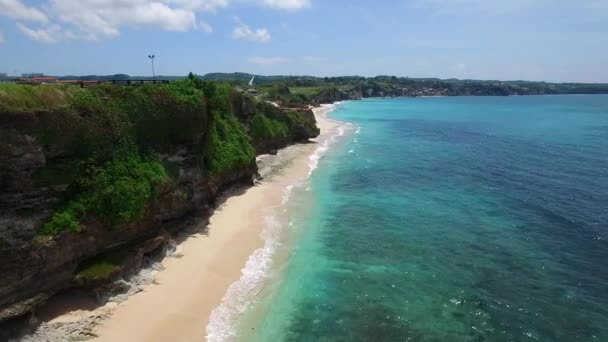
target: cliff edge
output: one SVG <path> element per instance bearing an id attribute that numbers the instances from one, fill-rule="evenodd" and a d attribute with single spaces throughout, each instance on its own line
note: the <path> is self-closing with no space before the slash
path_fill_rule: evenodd
<path id="1" fill-rule="evenodd" d="M 190 220 L 203 220 L 211 214 L 218 196 L 224 189 L 241 184 L 251 184 L 257 172 L 255 158 L 257 154 L 270 153 L 292 143 L 305 142 L 319 134 L 313 114 L 309 109 L 291 110 L 282 109 L 238 92 L 228 85 L 190 78 L 169 84 L 153 84 L 134 87 L 104 85 L 84 89 L 68 85 L 0 85 L 0 259 L 0 340 L 19 333 L 25 322 L 35 323 L 35 310 L 58 292 L 75 289 L 97 293 L 107 290 L 115 280 L 139 268 L 150 257 L 161 252 L 173 234 Z"/>

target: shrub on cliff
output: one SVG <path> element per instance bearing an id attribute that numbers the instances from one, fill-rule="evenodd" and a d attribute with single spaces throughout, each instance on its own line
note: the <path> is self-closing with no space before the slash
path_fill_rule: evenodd
<path id="1" fill-rule="evenodd" d="M 76 217 L 74 212 L 70 210 L 63 210 L 55 213 L 52 217 L 50 221 L 42 226 L 40 233 L 44 235 L 56 235 L 63 232 L 79 232 L 81 228 L 80 229 L 80 224 Z"/>
<path id="2" fill-rule="evenodd" d="M 183 81 L 179 81 L 166 85 L 147 85 L 140 87 L 124 88 L 119 96 L 116 96 L 117 107 L 127 115 L 132 128 L 132 135 L 139 146 L 156 150 L 164 150 L 174 144 L 194 144 L 201 134 L 206 131 L 208 122 L 205 98 L 200 90 Z"/>
<path id="3" fill-rule="evenodd" d="M 156 187 L 162 183 L 168 180 L 164 168 L 160 162 L 142 156 L 135 151 L 119 152 L 117 156 L 100 167 L 90 165 L 84 176 L 77 180 L 79 186 L 83 188 L 83 194 L 80 199 L 83 205 L 85 213 L 91 213 L 106 223 L 114 225 L 122 225 L 130 223 L 142 216 L 149 201 L 157 196 Z"/>
<path id="4" fill-rule="evenodd" d="M 34 173 L 37 185 L 69 185 L 63 204 L 40 229 L 41 233 L 51 235 L 68 231 L 78 231 L 82 222 L 88 219 L 94 219 L 110 226 L 126 225 L 140 218 L 155 196 L 155 190 L 159 184 L 168 180 L 167 172 L 161 163 L 150 157 L 160 153 L 172 155 L 179 151 L 200 151 L 201 172 L 215 180 L 223 176 L 242 175 L 255 169 L 255 146 L 281 146 L 291 140 L 303 140 L 315 135 L 315 121 L 304 113 L 289 113 L 263 101 L 257 101 L 237 92 L 232 85 L 201 80 L 193 75 L 187 79 L 166 84 L 147 84 L 139 86 L 124 86 L 105 84 L 84 88 L 67 85 L 46 85 L 42 86 L 20 85 L 0 86 L 0 111 L 7 108 L 14 111 L 6 113 L 20 118 L 23 112 L 32 125 L 25 128 L 25 133 L 36 137 L 45 154 L 47 164 Z M 279 89 L 281 94 L 288 94 L 288 89 Z"/>
<path id="5" fill-rule="evenodd" d="M 144 157 L 134 150 L 118 151 L 114 157 L 100 166 L 93 160 L 82 164 L 80 175 L 72 186 L 71 191 L 76 194 L 63 208 L 54 214 L 49 222 L 43 225 L 40 233 L 46 235 L 55 235 L 62 232 L 77 232 L 81 229 L 79 221 L 87 217 L 94 217 L 107 224 L 115 226 L 122 226 L 133 222 L 143 215 L 147 206 L 157 195 L 157 187 L 169 180 L 161 163 L 151 158 Z"/>
<path id="6" fill-rule="evenodd" d="M 272 119 L 265 116 L 264 114 L 258 113 L 252 119 L 249 132 L 254 142 L 269 140 L 286 139 L 289 133 L 287 125 L 277 120 Z"/>
<path id="7" fill-rule="evenodd" d="M 255 161 L 255 152 L 249 140 L 250 140 L 242 124 L 238 122 L 234 116 L 230 113 L 220 112 L 215 112 L 213 115 L 206 141 L 202 147 L 202 169 L 208 171 L 210 175 L 217 176 L 236 169 L 243 168 L 249 168 Z"/>
<path id="8" fill-rule="evenodd" d="M 320 129 L 316 125 L 316 120 L 313 115 L 311 111 L 288 111 L 284 116 L 284 120 L 285 120 L 290 132 L 292 132 L 297 140 L 302 140 L 318 136 L 320 133 Z"/>

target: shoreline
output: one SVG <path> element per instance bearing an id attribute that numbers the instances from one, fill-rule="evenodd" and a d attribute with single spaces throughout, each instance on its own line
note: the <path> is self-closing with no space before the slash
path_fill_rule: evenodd
<path id="1" fill-rule="evenodd" d="M 226 333 L 218 333 L 218 321 L 227 326 L 246 307 L 247 301 L 240 300 L 240 306 L 231 302 L 236 292 L 244 292 L 235 296 L 256 295 L 256 285 L 249 278 L 252 274 L 258 277 L 258 284 L 264 280 L 258 274 L 263 271 L 257 264 L 269 268 L 272 255 L 271 245 L 275 243 L 268 238 L 268 227 L 273 225 L 268 220 L 269 211 L 285 205 L 292 185 L 306 181 L 316 166 L 319 156 L 315 156 L 319 143 L 327 139 L 338 126 L 339 122 L 327 118 L 327 113 L 335 109 L 334 104 L 312 108 L 321 132 L 313 144 L 302 144 L 290 146 L 280 150 L 277 156 L 258 156 L 262 163 L 268 158 L 270 165 L 262 164 L 268 174 L 253 186 L 232 194 L 227 194 L 223 202 L 209 219 L 206 234 L 198 233 L 184 239 L 177 247 L 173 257 L 167 257 L 162 260 L 160 270 L 154 272 L 154 279 L 139 292 L 130 296 L 120 304 L 108 303 L 92 311 L 76 310 L 50 320 L 48 324 L 57 323 L 95 320 L 91 334 L 93 341 L 118 341 L 127 339 L 133 341 L 183 341 L 222 340 Z M 213 315 L 214 327 L 209 327 Z M 202 222 L 200 229 L 208 223 Z"/>

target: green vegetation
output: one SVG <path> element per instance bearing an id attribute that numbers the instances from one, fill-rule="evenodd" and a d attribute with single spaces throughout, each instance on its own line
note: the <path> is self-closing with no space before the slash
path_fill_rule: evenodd
<path id="1" fill-rule="evenodd" d="M 289 87 L 289 89 L 292 94 L 299 95 L 299 94 L 303 95 L 307 97 L 310 97 L 317 94 L 321 92 L 324 88 L 322 87 L 312 86 L 314 87 Z"/>
<path id="2" fill-rule="evenodd" d="M 316 122 L 301 118 L 296 113 L 286 113 L 262 101 L 257 101 L 238 93 L 231 84 L 205 81 L 191 74 L 187 79 L 164 84 L 146 84 L 138 86 L 127 86 L 104 84 L 83 88 L 73 85 L 0 85 L 0 114 L 16 119 L 23 115 L 33 123 L 27 130 L 42 144 L 45 151 L 54 151 L 59 157 L 47 158 L 48 164 L 36 171 L 33 176 L 36 186 L 69 185 L 64 197 L 48 221 L 39 228 L 39 234 L 51 236 L 66 232 L 78 233 L 86 222 L 98 221 L 110 227 L 124 228 L 142 217 L 151 203 L 157 198 L 160 187 L 169 186 L 171 181 L 179 176 L 180 165 L 159 159 L 158 154 L 171 154 L 179 150 L 200 151 L 201 174 L 216 178 L 244 169 L 249 171 L 255 168 L 255 150 L 252 144 L 262 143 L 267 140 L 282 141 L 290 137 L 300 137 L 303 132 L 314 132 Z M 292 97 L 287 87 L 278 85 L 274 88 L 277 93 Z M 306 98 L 298 96 L 293 100 L 302 102 Z"/>
<path id="3" fill-rule="evenodd" d="M 453 96 L 468 95 L 484 96 L 509 95 L 573 94 L 608 94 L 608 84 L 556 83 L 520 81 L 472 80 L 425 78 L 415 78 L 388 76 L 365 77 L 355 76 L 333 77 L 293 76 L 265 76 L 257 75 L 255 81 L 256 88 L 263 96 L 274 101 L 281 101 L 292 104 L 298 103 L 298 98 L 303 99 L 304 103 L 333 101 L 337 100 L 381 96 L 406 96 L 439 95 Z M 214 73 L 203 76 L 207 79 L 213 79 L 233 82 L 236 85 L 244 87 L 253 75 L 240 73 L 226 74 Z M 290 93 L 277 93 L 276 86 L 289 87 Z"/>
<path id="4" fill-rule="evenodd" d="M 11 84 L 2 84 L 0 87 L 0 111 L 13 111 L 52 110 L 66 107 L 71 98 L 77 93 L 83 92 L 77 87 L 65 85 L 43 85 L 35 87 Z"/>
<path id="5" fill-rule="evenodd" d="M 131 223 L 142 216 L 148 203 L 157 197 L 156 188 L 169 180 L 161 163 L 151 158 L 147 158 L 133 151 L 121 152 L 102 166 L 92 165 L 86 166 L 76 183 L 80 190 L 80 196 L 68 206 L 74 208 L 83 215 L 92 214 L 105 223 L 113 225 L 123 225 Z"/>
<path id="6" fill-rule="evenodd" d="M 287 125 L 277 120 L 271 119 L 265 116 L 264 114 L 258 113 L 252 119 L 250 126 L 250 134 L 254 142 L 269 140 L 284 139 L 288 137 L 289 131 Z"/>
<path id="7" fill-rule="evenodd" d="M 313 116 L 304 116 L 297 112 L 292 111 L 288 111 L 285 115 L 285 120 L 286 120 L 288 129 L 293 133 L 297 140 L 301 140 L 307 137 L 316 136 L 320 134 L 320 129 L 316 126 L 316 122 Z"/>
<path id="8" fill-rule="evenodd" d="M 56 235 L 65 232 L 71 232 L 75 233 L 80 232 L 81 229 L 80 224 L 75 216 L 74 212 L 70 210 L 66 210 L 64 211 L 59 211 L 54 214 L 49 222 L 43 225 L 40 231 L 41 235 Z"/>
<path id="9" fill-rule="evenodd" d="M 202 152 L 204 169 L 208 170 L 211 175 L 220 175 L 225 173 L 230 170 L 250 167 L 255 161 L 255 152 L 250 142 L 244 127 L 240 124 L 232 114 L 219 112 L 214 114 L 208 135 L 207 141 L 203 146 Z"/>
<path id="10" fill-rule="evenodd" d="M 118 254 L 114 254 L 110 255 L 107 255 L 96 258 L 82 265 L 77 272 L 76 276 L 84 279 L 88 281 L 95 281 L 107 279 L 122 268 L 124 260 L 123 256 Z"/>
<path id="11" fill-rule="evenodd" d="M 40 233 L 44 235 L 54 235 L 64 232 L 80 232 L 80 220 L 90 216 L 94 217 L 107 224 L 120 227 L 133 222 L 142 216 L 145 211 L 147 204 L 157 196 L 156 187 L 169 180 L 161 163 L 150 158 L 146 158 L 133 151 L 119 151 L 116 156 L 100 166 L 93 161 L 82 163 L 80 167 L 80 175 L 73 184 L 77 195 L 65 205 L 63 209 L 55 213 L 49 222 L 43 225 Z"/>
<path id="12" fill-rule="evenodd" d="M 208 123 L 206 104 L 205 98 L 202 91 L 193 86 L 188 82 L 176 82 L 169 85 L 148 85 L 141 87 L 121 87 L 116 95 L 116 107 L 128 116 L 127 120 L 131 125 L 132 132 L 138 145 L 148 149 L 162 150 L 173 144 L 194 144 L 200 133 L 206 130 Z"/>
<path id="13" fill-rule="evenodd" d="M 283 105 L 290 107 L 297 107 L 305 105 L 308 103 L 310 103 L 311 97 L 303 93 L 293 93 L 287 84 L 279 83 L 265 88 L 265 97 L 273 101 L 279 101 L 283 103 Z"/>

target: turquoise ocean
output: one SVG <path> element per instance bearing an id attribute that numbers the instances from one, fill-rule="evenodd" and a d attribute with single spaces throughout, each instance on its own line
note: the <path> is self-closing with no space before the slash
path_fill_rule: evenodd
<path id="1" fill-rule="evenodd" d="M 231 339 L 246 341 L 608 341 L 608 96 L 532 96 L 528 97 L 459 97 L 374 99 L 341 103 L 328 116 L 344 123 L 322 155 L 307 184 L 296 185 L 286 205 L 290 220 L 282 235 L 264 284 L 244 310 Z"/>

